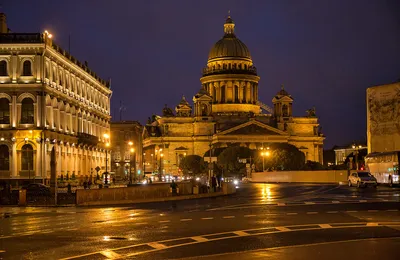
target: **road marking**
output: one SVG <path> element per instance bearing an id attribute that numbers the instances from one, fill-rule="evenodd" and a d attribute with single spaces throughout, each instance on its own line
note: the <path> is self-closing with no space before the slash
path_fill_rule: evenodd
<path id="1" fill-rule="evenodd" d="M 164 249 L 168 247 L 164 245 L 156 242 L 152 242 L 147 244 L 155 249 Z"/>
<path id="2" fill-rule="evenodd" d="M 239 236 L 248 236 L 249 234 L 243 231 L 237 231 L 233 232 L 233 233 Z"/>
<path id="3" fill-rule="evenodd" d="M 181 219 L 180 221 L 184 222 L 185 221 L 192 221 L 192 219 Z"/>
<path id="4" fill-rule="evenodd" d="M 377 226 L 380 224 L 371 222 L 369 223 L 367 223 L 366 226 Z"/>
<path id="5" fill-rule="evenodd" d="M 331 214 L 338 213 L 338 211 L 328 211 L 327 213 Z"/>
<path id="6" fill-rule="evenodd" d="M 121 257 L 122 256 L 112 251 L 108 250 L 105 251 L 101 251 L 100 254 L 101 254 L 109 259 L 116 259 Z"/>
<path id="7" fill-rule="evenodd" d="M 345 212 L 350 213 L 355 213 L 359 211 L 354 210 L 350 210 Z"/>
<path id="8" fill-rule="evenodd" d="M 207 217 L 203 218 L 200 219 L 204 220 L 211 220 L 215 218 L 212 217 Z"/>
<path id="9" fill-rule="evenodd" d="M 209 240 L 209 239 L 199 236 L 194 236 L 196 237 L 189 237 L 192 239 L 198 242 L 205 242 Z"/>
<path id="10" fill-rule="evenodd" d="M 287 215 L 297 215 L 299 213 L 287 213 Z"/>
<path id="11" fill-rule="evenodd" d="M 224 219 L 230 219 L 235 218 L 235 216 L 223 216 Z"/>
<path id="12" fill-rule="evenodd" d="M 244 215 L 244 217 L 255 217 L 257 215 Z"/>
<path id="13" fill-rule="evenodd" d="M 393 212 L 400 211 L 397 209 L 390 209 L 386 211 Z"/>
<path id="14" fill-rule="evenodd" d="M 360 200 L 358 201 L 362 203 L 367 202 L 367 200 Z"/>
<path id="15" fill-rule="evenodd" d="M 305 204 L 310 205 L 312 205 L 316 203 L 314 202 L 305 202 Z"/>
<path id="16" fill-rule="evenodd" d="M 368 212 L 378 212 L 378 210 L 368 210 Z"/>
<path id="17" fill-rule="evenodd" d="M 287 231 L 291 231 L 291 230 L 285 227 L 276 227 L 274 228 L 280 231 L 286 232 Z"/>
<path id="18" fill-rule="evenodd" d="M 136 223 L 136 225 L 144 225 L 149 223 L 146 222 L 138 222 L 140 223 Z"/>
<path id="19" fill-rule="evenodd" d="M 171 221 L 169 220 L 162 220 L 164 221 L 159 221 L 159 223 L 167 223 Z"/>
<path id="20" fill-rule="evenodd" d="M 307 212 L 307 214 L 318 214 L 318 212 Z"/>
<path id="21" fill-rule="evenodd" d="M 328 224 L 320 224 L 318 225 L 322 228 L 332 228 L 332 226 Z"/>
<path id="22" fill-rule="evenodd" d="M 340 203 L 340 201 L 332 201 L 332 203 L 336 204 Z"/>
<path id="23" fill-rule="evenodd" d="M 285 206 L 287 204 L 283 203 L 277 203 L 277 206 Z"/>

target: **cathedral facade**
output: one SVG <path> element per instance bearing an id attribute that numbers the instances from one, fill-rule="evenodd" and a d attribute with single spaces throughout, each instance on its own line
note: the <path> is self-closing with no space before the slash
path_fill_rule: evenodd
<path id="1" fill-rule="evenodd" d="M 96 168 L 106 171 L 107 152 L 105 136 L 109 135 L 110 107 L 110 100 L 111 92 L 109 82 L 101 79 L 88 67 L 86 63 L 82 63 L 54 43 L 50 33 L 11 33 L 7 27 L 5 14 L 0 13 L 0 181 L 5 180 L 14 185 L 33 181 L 48 184 L 52 179 L 69 176 L 75 176 L 81 179 L 97 173 Z"/>
<path id="2" fill-rule="evenodd" d="M 294 117 L 292 108 L 293 100 L 292 96 L 282 87 L 272 100 L 273 108 L 270 107 L 259 101 L 258 90 L 259 77 L 247 46 L 236 36 L 234 22 L 229 15 L 224 25 L 224 36 L 214 44 L 209 53 L 207 65 L 203 70 L 203 75 L 200 79 L 201 87 L 199 91 L 193 98 L 193 107 L 184 96 L 174 111 L 166 106 L 163 110 L 162 116 L 152 116 L 143 130 L 143 148 L 146 155 L 146 161 L 151 162 L 151 166 L 146 170 L 166 174 L 178 175 L 180 160 L 187 155 L 208 156 L 208 151 L 217 148 L 222 148 L 237 145 L 254 149 L 259 149 L 272 143 L 286 143 L 296 146 L 305 156 L 306 160 L 314 161 L 322 163 L 323 145 L 324 136 L 319 131 L 318 119 L 315 114 L 315 109 L 308 110 L 306 117 Z"/>

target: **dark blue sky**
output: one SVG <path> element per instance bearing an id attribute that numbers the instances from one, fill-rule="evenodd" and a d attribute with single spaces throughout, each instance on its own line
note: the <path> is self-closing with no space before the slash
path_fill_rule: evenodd
<path id="1" fill-rule="evenodd" d="M 400 79 L 400 0 L 345 0 L 265 1 L 221 0 L 181 1 L 81 0 L 56 1 L 52 0 L 0 0 L 1 11 L 6 13 L 9 27 L 15 32 L 40 32 L 46 29 L 52 33 L 56 42 L 68 50 L 68 35 L 71 35 L 71 53 L 81 61 L 87 60 L 91 68 L 104 78 L 112 78 L 112 114 L 119 120 L 118 109 L 121 100 L 127 109 L 123 116 L 123 120 L 138 120 L 145 123 L 147 117 L 155 113 L 160 114 L 164 104 L 174 107 L 183 95 L 191 98 L 200 88 L 201 69 L 206 65 L 208 53 L 213 44 L 222 37 L 224 20 L 229 9 L 236 24 L 236 34 L 249 48 L 261 79 L 259 86 L 259 100 L 272 106 L 271 101 L 282 83 L 294 99 L 294 115 L 303 116 L 308 108 L 315 106 L 326 138 L 325 147 L 330 147 L 365 138 L 366 126 L 365 91 L 368 86 L 393 82 Z"/>

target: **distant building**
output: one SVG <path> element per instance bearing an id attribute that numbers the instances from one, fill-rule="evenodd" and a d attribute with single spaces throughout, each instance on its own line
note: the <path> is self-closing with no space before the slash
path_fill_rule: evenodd
<path id="1" fill-rule="evenodd" d="M 367 128 L 368 148 L 368 152 L 400 151 L 400 82 L 367 88 Z"/>
<path id="2" fill-rule="evenodd" d="M 110 108 L 110 100 L 111 90 L 108 82 L 99 78 L 87 65 L 82 63 L 54 43 L 50 33 L 9 33 L 4 14 L 0 14 L 0 179 L 6 180 L 14 184 L 34 180 L 41 182 L 48 183 L 52 172 L 53 178 L 57 177 L 75 174 L 80 179 L 92 174 L 97 166 L 105 171 L 106 155 L 103 135 L 109 132 Z"/>
<path id="3" fill-rule="evenodd" d="M 343 146 L 336 146 L 334 147 L 335 157 L 335 164 L 337 165 L 341 165 L 345 163 L 346 158 L 350 155 L 354 155 L 354 154 L 359 152 L 360 151 L 369 149 L 365 143 L 363 144 L 354 144 Z"/>
<path id="4" fill-rule="evenodd" d="M 142 150 L 142 134 L 143 130 L 141 124 L 136 121 L 119 121 L 117 122 L 111 122 L 111 132 L 110 136 L 111 142 L 111 173 L 114 173 L 117 180 L 129 180 L 131 171 L 133 178 L 143 175 Z"/>
<path id="5" fill-rule="evenodd" d="M 325 138 L 319 131 L 319 123 L 314 109 L 309 109 L 305 117 L 294 117 L 293 105 L 294 99 L 283 86 L 272 99 L 273 109 L 267 106 L 259 100 L 258 90 L 260 77 L 258 75 L 248 48 L 235 34 L 235 24 L 229 15 L 224 25 L 224 36 L 214 44 L 209 53 L 207 64 L 200 79 L 201 87 L 197 94 L 193 98 L 193 106 L 184 96 L 176 107 L 174 111 L 166 105 L 161 116 L 153 115 L 145 126 L 143 143 L 146 161 L 151 162 L 152 171 L 173 174 L 179 174 L 179 165 L 182 158 L 187 155 L 208 156 L 210 149 L 223 148 L 236 145 L 253 149 L 258 149 L 272 143 L 287 143 L 293 145 L 303 152 L 306 160 L 323 163 L 323 142 Z"/>

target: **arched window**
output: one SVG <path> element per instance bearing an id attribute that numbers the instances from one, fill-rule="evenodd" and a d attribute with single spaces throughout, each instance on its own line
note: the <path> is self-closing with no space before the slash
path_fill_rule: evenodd
<path id="1" fill-rule="evenodd" d="M 202 104 L 201 111 L 201 115 L 204 116 L 208 116 L 208 108 L 206 104 Z"/>
<path id="2" fill-rule="evenodd" d="M 9 100 L 6 98 L 0 98 L 0 124 L 10 124 L 10 113 Z"/>
<path id="3" fill-rule="evenodd" d="M 7 62 L 5 60 L 1 60 L 3 61 L 0 61 L 0 76 L 8 76 L 7 69 Z"/>
<path id="4" fill-rule="evenodd" d="M 247 90 L 246 86 L 244 86 L 243 89 L 243 102 L 246 103 L 247 103 L 247 92 L 246 94 Z"/>
<path id="5" fill-rule="evenodd" d="M 22 147 L 21 154 L 21 170 L 33 170 L 33 149 L 31 145 L 30 144 L 26 144 Z"/>
<path id="6" fill-rule="evenodd" d="M 235 103 L 239 103 L 239 87 L 235 85 L 234 88 L 235 96 L 234 99 L 235 97 L 234 101 Z"/>
<path id="7" fill-rule="evenodd" d="M 221 89 L 221 103 L 225 103 L 225 86 L 222 86 Z"/>
<path id="8" fill-rule="evenodd" d="M 217 91 L 215 86 L 213 89 L 213 98 L 214 102 L 217 102 Z"/>
<path id="9" fill-rule="evenodd" d="M 21 75 L 26 76 L 32 76 L 32 72 L 31 63 L 29 60 L 25 60 L 27 61 L 24 61 L 23 66 L 23 74 Z"/>
<path id="10" fill-rule="evenodd" d="M 25 98 L 24 100 L 23 98 L 21 109 L 21 118 L 20 123 L 23 124 L 33 124 L 34 122 L 34 109 L 33 100 L 30 98 Z"/>
<path id="11" fill-rule="evenodd" d="M 0 170 L 7 171 L 9 170 L 9 149 L 7 145 L 0 145 Z"/>

